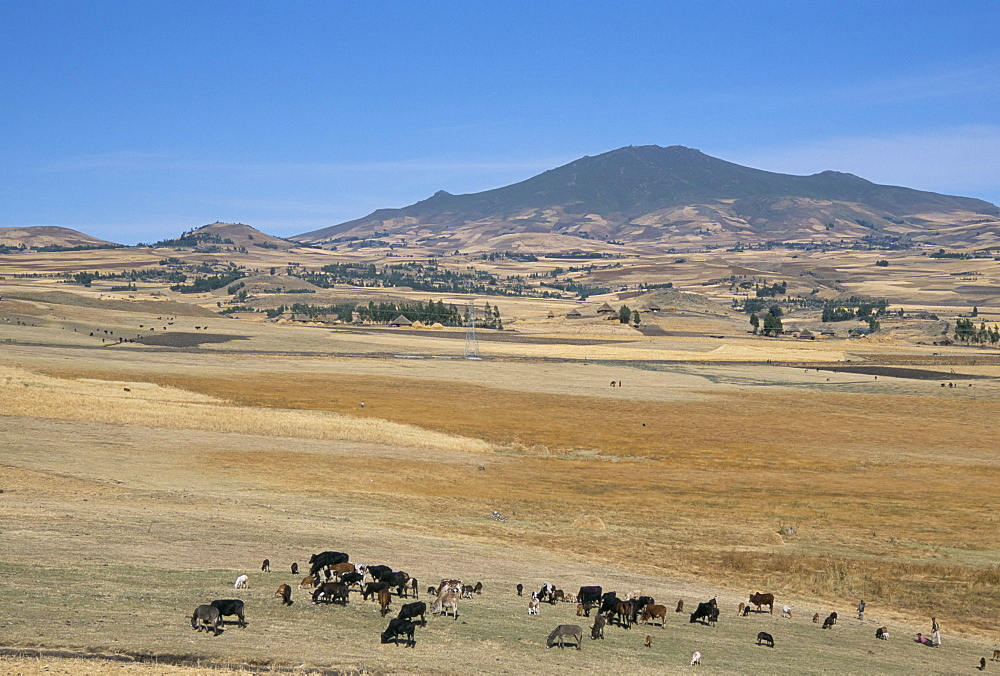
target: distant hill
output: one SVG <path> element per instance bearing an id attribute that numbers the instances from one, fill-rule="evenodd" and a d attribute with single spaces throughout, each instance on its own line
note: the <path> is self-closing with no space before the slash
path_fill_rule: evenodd
<path id="1" fill-rule="evenodd" d="M 0 229 L 0 247 L 11 248 L 46 249 L 50 250 L 88 248 L 99 248 L 119 246 L 111 242 L 94 237 L 68 228 L 53 226 L 34 226 L 19 228 L 8 227 Z"/>
<path id="2" fill-rule="evenodd" d="M 455 195 L 442 191 L 425 200 L 400 209 L 380 209 L 363 218 L 296 236 L 296 241 L 320 245 L 385 240 L 417 244 L 446 251 L 606 249 L 617 244 L 632 246 L 727 246 L 740 242 L 750 244 L 772 241 L 818 241 L 897 237 L 942 244 L 973 243 L 976 236 L 1000 239 L 1000 207 L 981 200 L 876 184 L 850 174 L 828 171 L 804 177 L 759 170 L 724 161 L 686 147 L 631 146 L 592 157 L 585 157 L 510 186 L 473 194 Z"/>
<path id="3" fill-rule="evenodd" d="M 180 237 L 157 242 L 154 246 L 177 246 L 199 248 L 234 246 L 242 246 L 249 250 L 255 247 L 269 249 L 289 249 L 299 245 L 298 244 L 266 234 L 248 225 L 236 223 L 226 223 L 216 222 L 182 233 Z"/>

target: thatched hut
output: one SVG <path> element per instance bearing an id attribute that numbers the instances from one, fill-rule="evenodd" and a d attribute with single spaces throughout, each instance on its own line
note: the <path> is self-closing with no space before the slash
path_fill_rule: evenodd
<path id="1" fill-rule="evenodd" d="M 395 327 L 406 326 L 412 326 L 414 323 L 401 313 L 399 316 L 390 322 L 390 325 Z"/>

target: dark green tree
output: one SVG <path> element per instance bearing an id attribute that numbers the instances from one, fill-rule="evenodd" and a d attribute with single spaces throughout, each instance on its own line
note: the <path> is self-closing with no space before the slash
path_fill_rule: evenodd
<path id="1" fill-rule="evenodd" d="M 620 323 L 625 324 L 629 323 L 632 314 L 630 310 L 627 305 L 622 305 L 619 312 L 619 319 Z"/>
<path id="2" fill-rule="evenodd" d="M 750 317 L 749 321 L 753 329 L 753 333 L 757 335 L 760 324 L 760 321 L 756 313 L 752 313 Z"/>

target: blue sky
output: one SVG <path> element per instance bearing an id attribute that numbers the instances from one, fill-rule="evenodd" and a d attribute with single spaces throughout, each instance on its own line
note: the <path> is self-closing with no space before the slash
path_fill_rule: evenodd
<path id="1" fill-rule="evenodd" d="M 292 235 L 363 216 L 377 208 L 403 206 L 437 192 L 469 193 L 515 182 L 565 162 L 632 144 L 685 145 L 740 164 L 801 175 L 833 168 L 885 183 L 1000 201 L 1000 2 L 844 1 L 662 2 L 433 2 L 237 2 L 202 0 L 2 0 L 0 9 L 0 227 L 60 225 L 123 243 L 160 239 L 216 220 L 244 222 L 276 235 Z"/>

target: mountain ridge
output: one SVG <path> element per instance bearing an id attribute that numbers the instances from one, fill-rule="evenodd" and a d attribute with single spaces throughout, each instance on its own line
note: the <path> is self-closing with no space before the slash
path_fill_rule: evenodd
<path id="1" fill-rule="evenodd" d="M 730 234 L 721 240 L 799 239 L 817 227 L 840 221 L 843 227 L 833 228 L 836 236 L 859 237 L 865 234 L 856 228 L 878 229 L 875 219 L 886 221 L 896 236 L 910 236 L 923 228 L 916 220 L 907 228 L 891 228 L 902 220 L 928 214 L 961 214 L 960 220 L 969 221 L 969 214 L 1000 219 L 1000 208 L 982 200 L 877 184 L 852 174 L 829 170 L 805 176 L 776 173 L 735 164 L 683 146 L 627 146 L 591 157 L 587 156 L 516 183 L 477 193 L 454 195 L 442 190 L 407 207 L 377 210 L 364 217 L 291 237 L 295 240 L 319 245 L 341 237 L 366 238 L 377 233 L 403 235 L 425 229 L 424 238 L 441 237 L 445 246 L 476 239 L 470 227 L 490 236 L 544 231 L 546 224 L 551 234 L 571 234 L 588 238 L 625 240 L 628 244 L 657 239 L 669 243 L 671 227 L 699 222 Z M 693 209 L 700 214 L 666 214 L 670 209 Z M 658 238 L 648 227 L 662 229 Z"/>

